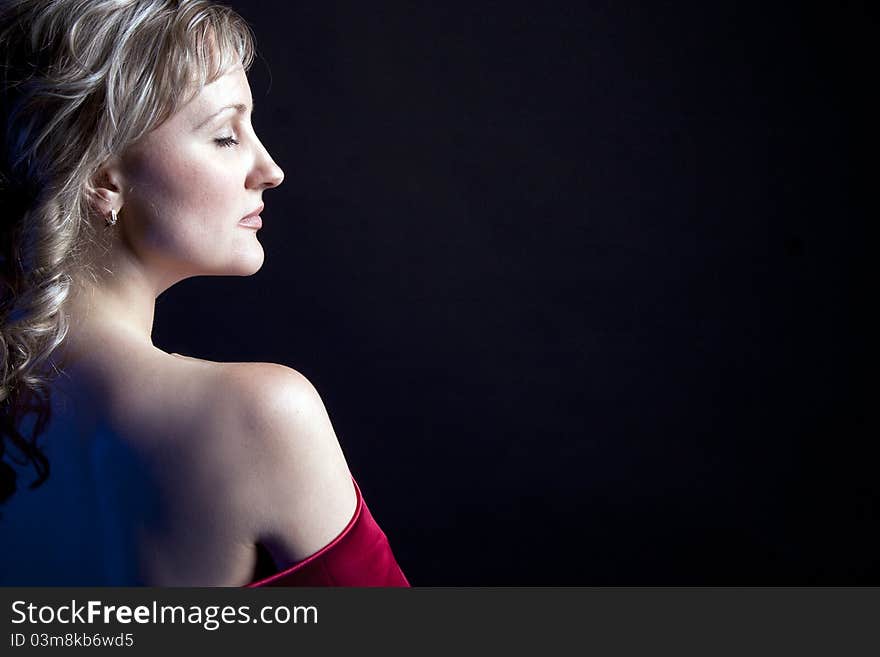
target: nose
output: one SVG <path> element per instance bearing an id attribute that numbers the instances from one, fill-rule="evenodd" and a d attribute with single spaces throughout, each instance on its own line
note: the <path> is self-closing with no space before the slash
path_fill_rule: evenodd
<path id="1" fill-rule="evenodd" d="M 258 150 L 254 164 L 246 182 L 249 189 L 257 189 L 261 190 L 273 188 L 279 186 L 282 182 L 284 178 L 284 172 L 275 162 L 261 142 L 257 141 Z"/>

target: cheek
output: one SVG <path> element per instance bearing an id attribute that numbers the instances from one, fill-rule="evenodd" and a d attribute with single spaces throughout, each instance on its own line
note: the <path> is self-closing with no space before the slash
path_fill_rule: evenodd
<path id="1" fill-rule="evenodd" d="M 146 162 L 134 172 L 133 181 L 138 196 L 145 199 L 152 199 L 157 204 L 161 204 L 166 210 L 170 208 L 180 212 L 193 213 L 210 201 L 223 186 L 217 179 L 217 175 L 223 171 L 204 158 L 188 157 L 174 157 L 169 153 L 159 161 Z"/>
<path id="2" fill-rule="evenodd" d="M 204 241 L 209 236 L 215 240 L 221 237 L 223 226 L 233 220 L 238 203 L 235 194 L 237 186 L 230 166 L 223 166 L 222 156 L 181 157 L 166 150 L 158 158 L 143 162 L 133 170 L 132 185 L 137 213 L 141 219 L 141 233 L 143 238 L 157 248 L 185 248 Z"/>

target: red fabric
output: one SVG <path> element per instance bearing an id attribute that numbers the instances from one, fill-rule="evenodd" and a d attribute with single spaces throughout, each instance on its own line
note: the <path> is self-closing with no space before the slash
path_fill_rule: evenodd
<path id="1" fill-rule="evenodd" d="M 374 519 L 364 501 L 357 483 L 352 476 L 357 498 L 355 514 L 345 528 L 334 540 L 314 554 L 285 570 L 246 585 L 247 588 L 272 586 L 319 586 L 354 587 L 409 587 L 410 585 L 395 559 L 386 536 Z"/>

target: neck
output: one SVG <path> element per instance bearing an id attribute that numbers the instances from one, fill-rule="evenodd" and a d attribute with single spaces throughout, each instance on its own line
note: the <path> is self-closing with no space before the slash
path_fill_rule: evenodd
<path id="1" fill-rule="evenodd" d="M 71 298 L 69 306 L 73 324 L 79 327 L 97 330 L 105 326 L 117 329 L 123 328 L 128 333 L 139 338 L 143 342 L 152 344 L 151 339 L 154 317 L 156 296 L 151 288 L 142 281 L 131 281 L 127 284 L 120 281 L 114 281 L 114 285 L 92 287 L 79 291 Z"/>
<path id="2" fill-rule="evenodd" d="M 79 355 L 98 351 L 109 341 L 123 340 L 134 348 L 139 346 L 153 350 L 152 335 L 156 299 L 161 292 L 173 283 L 165 284 L 150 277 L 146 268 L 117 263 L 112 269 L 104 270 L 97 281 L 76 281 L 65 306 L 70 318 L 70 326 L 65 342 L 65 363 L 76 360 Z"/>

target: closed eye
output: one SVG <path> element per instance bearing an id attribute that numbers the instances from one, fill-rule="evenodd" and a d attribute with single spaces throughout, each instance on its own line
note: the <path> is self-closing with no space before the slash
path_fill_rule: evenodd
<path id="1" fill-rule="evenodd" d="M 233 137 L 229 137 L 217 138 L 214 141 L 219 145 L 223 147 L 231 147 L 235 145 L 239 144 L 239 141 Z"/>

